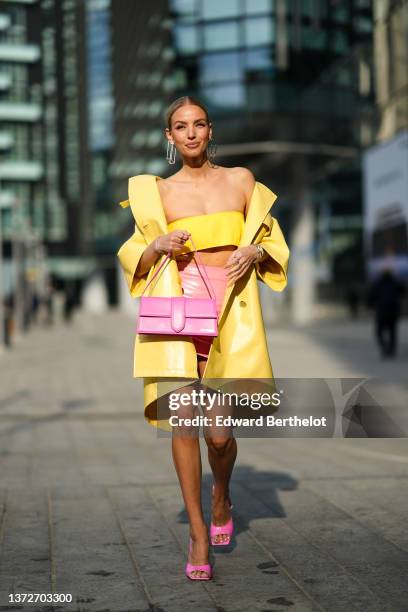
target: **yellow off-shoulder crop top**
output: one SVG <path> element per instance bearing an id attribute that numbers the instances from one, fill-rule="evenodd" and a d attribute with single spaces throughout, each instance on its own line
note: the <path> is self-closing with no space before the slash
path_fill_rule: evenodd
<path id="1" fill-rule="evenodd" d="M 243 212 L 231 210 L 214 213 L 184 217 L 168 223 L 168 230 L 173 231 L 177 229 L 187 230 L 192 236 L 196 250 L 199 250 L 228 245 L 233 245 L 238 246 L 240 242 L 245 220 Z M 186 253 L 195 250 L 189 238 L 177 253 Z"/>

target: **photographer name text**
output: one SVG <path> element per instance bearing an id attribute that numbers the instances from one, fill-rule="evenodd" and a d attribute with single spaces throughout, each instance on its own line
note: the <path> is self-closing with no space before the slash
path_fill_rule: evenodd
<path id="1" fill-rule="evenodd" d="M 177 415 L 172 415 L 169 420 L 171 426 L 198 427 L 198 426 L 209 427 L 215 426 L 220 427 L 318 427 L 327 427 L 327 417 L 316 417 L 312 415 L 305 417 L 292 416 L 283 418 L 272 415 L 254 417 L 252 418 L 238 418 L 230 416 L 217 415 L 213 417 L 198 415 L 192 418 L 180 417 Z"/>

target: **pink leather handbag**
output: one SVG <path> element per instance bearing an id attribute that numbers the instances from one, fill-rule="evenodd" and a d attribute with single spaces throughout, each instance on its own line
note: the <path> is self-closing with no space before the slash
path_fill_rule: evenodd
<path id="1" fill-rule="evenodd" d="M 168 297 L 155 297 L 143 295 L 151 283 L 156 277 L 164 265 L 169 259 L 171 254 L 169 252 L 143 291 L 140 300 L 139 315 L 136 330 L 138 334 L 155 334 L 185 336 L 218 336 L 218 322 L 215 294 L 204 266 L 205 275 L 212 290 L 212 295 L 203 277 L 203 279 L 210 298 L 194 298 L 182 296 Z"/>

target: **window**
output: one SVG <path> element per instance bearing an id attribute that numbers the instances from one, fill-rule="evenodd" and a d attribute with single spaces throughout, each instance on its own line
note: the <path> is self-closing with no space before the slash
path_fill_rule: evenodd
<path id="1" fill-rule="evenodd" d="M 164 135 L 160 129 L 154 129 L 148 133 L 146 140 L 146 145 L 149 147 L 153 148 L 159 145 L 162 140 L 164 139 Z"/>
<path id="2" fill-rule="evenodd" d="M 147 133 L 144 131 L 140 130 L 134 134 L 131 140 L 131 145 L 136 149 L 144 147 L 146 143 L 147 137 Z"/>
<path id="3" fill-rule="evenodd" d="M 177 17 L 183 19 L 190 19 L 196 16 L 197 4 L 197 0 L 171 0 L 171 10 L 177 13 Z"/>
<path id="4" fill-rule="evenodd" d="M 202 3 L 202 19 L 209 19 L 231 17 L 238 17 L 241 13 L 240 8 L 240 4 L 239 0 L 204 0 Z"/>
<path id="5" fill-rule="evenodd" d="M 214 106 L 227 109 L 230 108 L 239 108 L 245 106 L 245 92 L 243 84 L 225 84 L 211 87 L 206 87 L 201 89 L 201 94 L 208 104 Z"/>
<path id="6" fill-rule="evenodd" d="M 248 70 L 267 70 L 273 68 L 273 62 L 272 58 L 271 49 L 250 49 L 245 54 L 245 68 Z"/>
<path id="7" fill-rule="evenodd" d="M 373 25 L 371 19 L 367 17 L 356 17 L 354 20 L 354 26 L 357 32 L 364 33 L 371 33 L 373 30 Z"/>
<path id="8" fill-rule="evenodd" d="M 332 20 L 338 23 L 347 23 L 350 17 L 349 16 L 349 10 L 348 6 L 344 5 L 340 5 L 336 7 L 334 7 L 332 13 Z"/>
<path id="9" fill-rule="evenodd" d="M 194 53 L 198 51 L 198 35 L 196 26 L 192 25 L 187 25 L 177 24 L 174 29 L 175 39 L 175 43 L 180 53 L 187 54 Z"/>
<path id="10" fill-rule="evenodd" d="M 245 42 L 247 46 L 257 46 L 274 42 L 274 20 L 270 17 L 264 17 L 262 18 L 252 18 L 245 20 L 244 24 L 245 38 Z"/>
<path id="11" fill-rule="evenodd" d="M 338 30 L 333 32 L 332 37 L 332 41 L 333 49 L 335 52 L 342 53 L 347 51 L 348 47 L 348 40 L 345 32 Z"/>
<path id="12" fill-rule="evenodd" d="M 200 59 L 200 80 L 204 83 L 211 83 L 229 81 L 233 80 L 237 81 L 242 79 L 241 54 L 237 52 L 228 52 L 226 53 L 215 53 L 203 55 Z"/>
<path id="13" fill-rule="evenodd" d="M 311 49 L 322 50 L 326 48 L 327 44 L 327 30 L 317 30 L 313 28 L 306 26 L 302 26 L 302 41 L 303 47 L 307 49 Z"/>
<path id="14" fill-rule="evenodd" d="M 245 7 L 245 13 L 249 15 L 252 14 L 258 14 L 267 13 L 274 10 L 274 4 L 275 4 L 274 0 L 246 0 Z"/>
<path id="15" fill-rule="evenodd" d="M 316 12 L 316 4 L 315 0 L 304 0 L 301 4 L 301 8 L 303 15 L 308 17 L 312 20 L 315 16 Z"/>
<path id="16" fill-rule="evenodd" d="M 196 53 L 198 50 L 198 35 L 196 26 L 192 25 L 187 25 L 177 24 L 174 29 L 175 43 L 178 50 L 181 54 Z"/>
<path id="17" fill-rule="evenodd" d="M 268 83 L 258 83 L 249 85 L 248 90 L 248 98 L 247 107 L 250 112 L 267 112 L 269 113 L 277 110 L 275 98 L 275 89 Z"/>
<path id="18" fill-rule="evenodd" d="M 205 24 L 203 29 L 204 35 L 204 47 L 206 50 L 230 48 L 237 47 L 239 42 L 238 26 L 237 22 L 226 22 L 222 23 Z"/>
<path id="19" fill-rule="evenodd" d="M 149 106 L 148 111 L 148 115 L 151 117 L 157 117 L 160 113 L 162 110 L 162 106 L 163 106 L 161 101 L 156 100 L 152 102 Z"/>

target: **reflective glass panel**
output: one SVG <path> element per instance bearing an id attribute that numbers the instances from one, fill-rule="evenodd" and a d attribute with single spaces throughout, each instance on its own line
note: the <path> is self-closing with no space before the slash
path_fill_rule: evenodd
<path id="1" fill-rule="evenodd" d="M 272 43 L 274 40 L 274 20 L 270 17 L 265 17 L 261 18 L 254 18 L 245 20 L 244 24 L 245 38 L 245 44 L 248 46 L 255 46 Z"/>
<path id="2" fill-rule="evenodd" d="M 196 16 L 197 0 L 171 0 L 170 5 L 171 10 L 175 12 L 182 18 L 186 18 Z"/>
<path id="3" fill-rule="evenodd" d="M 236 21 L 230 22 L 206 24 L 203 28 L 204 38 L 204 48 L 207 50 L 229 48 L 238 46 L 239 39 L 238 30 L 238 25 Z"/>
<path id="4" fill-rule="evenodd" d="M 245 68 L 252 70 L 265 70 L 273 68 L 273 62 L 270 48 L 264 48 L 262 49 L 254 49 L 248 50 L 245 54 Z"/>
<path id="5" fill-rule="evenodd" d="M 341 53 L 347 51 L 348 47 L 348 42 L 346 33 L 342 31 L 338 30 L 339 31 L 334 31 L 332 35 L 332 41 L 333 49 L 337 52 Z"/>
<path id="6" fill-rule="evenodd" d="M 364 33 L 371 33 L 373 30 L 373 25 L 371 19 L 367 17 L 356 17 L 354 20 L 354 25 L 357 31 Z"/>
<path id="7" fill-rule="evenodd" d="M 317 4 L 317 8 L 318 14 L 320 18 L 326 18 L 328 15 L 328 9 L 330 6 L 330 4 L 328 4 L 327 0 L 316 0 Z"/>
<path id="8" fill-rule="evenodd" d="M 315 4 L 315 0 L 303 0 L 301 4 L 301 6 L 302 14 L 311 18 L 315 17 L 316 8 Z"/>
<path id="9" fill-rule="evenodd" d="M 349 19 L 349 10 L 348 6 L 344 5 L 340 5 L 342 6 L 335 7 L 332 11 L 332 16 L 333 20 L 339 23 L 346 23 Z"/>
<path id="10" fill-rule="evenodd" d="M 200 60 L 200 80 L 204 83 L 219 82 L 235 80 L 241 80 L 242 76 L 242 71 L 240 59 L 240 54 L 236 52 L 229 52 L 225 53 L 214 53 L 201 56 Z"/>
<path id="11" fill-rule="evenodd" d="M 203 0 L 202 5 L 202 19 L 209 19 L 231 17 L 235 17 L 240 15 L 240 4 L 239 0 Z"/>
<path id="12" fill-rule="evenodd" d="M 303 26 L 302 31 L 302 44 L 304 48 L 311 49 L 316 49 L 320 50 L 326 48 L 327 44 L 327 36 L 328 32 L 324 30 L 317 30 L 308 26 Z"/>
<path id="13" fill-rule="evenodd" d="M 193 53 L 198 51 L 198 41 L 197 28 L 194 26 L 177 24 L 174 30 L 175 45 L 180 52 L 185 54 L 189 53 Z"/>
<path id="14" fill-rule="evenodd" d="M 226 84 L 210 87 L 201 88 L 201 94 L 208 104 L 222 108 L 237 108 L 245 106 L 245 90 L 243 84 Z"/>
<path id="15" fill-rule="evenodd" d="M 255 14 L 266 13 L 274 10 L 275 0 L 246 0 L 245 5 L 245 14 Z"/>
<path id="16" fill-rule="evenodd" d="M 248 87 L 248 96 L 247 107 L 250 112 L 262 111 L 271 112 L 276 111 L 275 90 L 271 85 L 266 83 L 262 83 L 258 84 L 250 84 Z"/>

